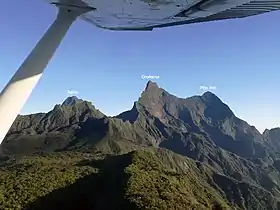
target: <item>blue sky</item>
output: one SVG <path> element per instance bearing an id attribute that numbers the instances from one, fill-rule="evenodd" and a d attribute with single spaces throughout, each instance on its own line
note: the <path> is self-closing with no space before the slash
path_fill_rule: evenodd
<path id="1" fill-rule="evenodd" d="M 105 114 L 114 115 L 131 108 L 134 101 L 138 99 L 148 80 L 141 79 L 141 75 L 155 75 L 161 78 L 154 81 L 171 93 L 181 97 L 187 97 L 202 93 L 200 86 L 215 86 L 217 90 L 211 90 L 232 108 L 235 114 L 255 126 L 262 132 L 265 128 L 280 127 L 280 99 L 279 95 L 280 61 L 279 57 L 280 53 L 280 27 L 279 23 L 280 11 L 267 14 L 238 20 L 230 20 L 190 25 L 161 29 L 150 32 L 126 32 L 108 31 L 97 28 L 81 20 L 76 21 L 66 36 L 46 70 L 41 80 L 22 111 L 22 114 L 46 111 L 51 110 L 55 104 L 61 103 L 68 95 L 68 90 L 79 91 L 79 97 L 90 101 Z M 40 0 L 2 0 L 0 10 L 0 88 L 2 89 L 56 17 L 56 9 Z"/>

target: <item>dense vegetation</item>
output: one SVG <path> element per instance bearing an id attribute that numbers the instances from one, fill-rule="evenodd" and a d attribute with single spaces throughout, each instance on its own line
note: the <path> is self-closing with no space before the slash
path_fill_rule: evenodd
<path id="1" fill-rule="evenodd" d="M 159 151 L 158 155 L 150 152 L 137 152 L 133 154 L 133 161 L 131 165 L 125 169 L 130 178 L 128 182 L 127 190 L 126 194 L 130 202 L 135 203 L 139 209 L 155 210 L 190 209 L 228 209 L 228 206 L 221 196 L 206 183 L 203 179 L 204 177 L 199 173 L 201 172 L 196 166 L 193 161 L 176 159 L 176 162 L 170 154 L 166 152 Z"/>
<path id="2" fill-rule="evenodd" d="M 75 152 L 59 152 L 38 156 L 24 157 L 18 160 L 11 159 L 3 162 L 0 168 L 0 209 L 6 210 L 35 209 L 67 209 L 71 210 L 82 209 L 104 209 L 108 210 L 119 209 L 173 210 L 194 209 L 200 210 L 207 209 L 217 210 L 230 209 L 261 209 L 256 202 L 256 208 L 248 208 L 243 203 L 247 203 L 246 199 L 259 198 L 266 199 L 267 204 L 276 206 L 272 197 L 267 196 L 260 188 L 260 194 L 253 194 L 257 190 L 250 192 L 253 196 L 242 194 L 243 204 L 238 201 L 238 196 L 233 197 L 237 200 L 230 202 L 226 195 L 221 188 L 220 182 L 230 182 L 228 177 L 216 179 L 217 173 L 208 166 L 165 150 L 142 149 L 130 153 L 116 156 L 109 155 Z M 239 188 L 239 184 L 231 183 L 231 188 Z M 246 186 L 249 192 L 251 186 Z"/>
<path id="3" fill-rule="evenodd" d="M 209 186 L 200 179 L 198 170 L 192 161 L 187 164 L 198 171 L 189 171 L 188 174 L 184 174 L 183 166 L 180 167 L 171 162 L 172 169 L 164 165 L 164 160 L 157 156 L 151 151 L 139 151 L 120 156 L 108 156 L 74 152 L 54 153 L 41 156 L 24 157 L 19 160 L 10 160 L 2 163 L 0 181 L 0 209 L 6 210 L 27 209 L 143 209 L 226 209 L 227 205 L 222 197 Z"/>
<path id="4" fill-rule="evenodd" d="M 0 209 L 7 210 L 14 210 L 21 209 L 28 204 L 35 201 L 40 197 L 48 194 L 57 189 L 63 188 L 75 183 L 75 181 L 89 174 L 96 173 L 94 168 L 87 166 L 76 166 L 75 164 L 82 159 L 86 158 L 90 155 L 84 154 L 52 154 L 45 156 L 38 157 L 40 156 L 27 157 L 17 160 L 10 160 L 6 162 L 1 166 L 0 175 Z"/>

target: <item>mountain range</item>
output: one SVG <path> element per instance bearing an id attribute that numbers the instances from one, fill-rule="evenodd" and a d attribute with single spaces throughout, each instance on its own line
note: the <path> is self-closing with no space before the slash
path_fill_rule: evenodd
<path id="1" fill-rule="evenodd" d="M 38 165 L 38 161 L 46 167 L 57 167 L 48 165 L 54 160 L 60 162 L 67 156 L 65 164 L 68 168 L 85 167 L 84 163 L 99 176 L 91 180 L 99 180 L 97 189 L 101 189 L 101 195 L 112 199 L 112 206 L 107 203 L 95 192 L 88 192 L 87 185 L 94 184 L 90 182 L 84 186 L 77 185 L 83 177 L 77 177 L 71 184 L 62 186 L 70 189 L 62 192 L 64 196 L 81 198 L 70 205 L 66 198 L 58 203 L 56 195 L 59 187 L 45 187 L 50 191 L 32 197 L 29 201 L 19 203 L 8 200 L 15 195 L 7 193 L 7 185 L 0 184 L 3 196 L 2 205 L 6 208 L 10 205 L 16 206 L 20 209 L 41 209 L 47 205 L 46 209 L 81 209 L 115 209 L 263 209 L 276 210 L 280 209 L 280 128 L 268 129 L 261 133 L 253 126 L 235 116 L 232 110 L 213 93 L 207 92 L 200 96 L 194 96 L 187 98 L 179 98 L 169 93 L 150 80 L 141 95 L 130 110 L 124 112 L 114 117 L 109 117 L 98 110 L 90 102 L 79 99 L 75 96 L 67 98 L 62 104 L 56 105 L 50 112 L 19 116 L 14 123 L 1 146 L 1 170 L 6 172 L 4 177 L 11 177 L 11 171 L 18 171 L 20 167 L 31 177 L 27 164 L 32 168 Z M 72 190 L 77 186 L 83 188 L 88 194 L 80 197 Z M 116 191 L 114 195 L 109 193 L 108 182 Z M 90 194 L 96 202 L 88 203 Z M 94 164 L 98 159 L 100 164 Z M 116 172 L 116 178 L 111 176 Z M 74 170 L 86 170 L 80 168 Z M 73 162 L 78 165 L 73 166 Z"/>

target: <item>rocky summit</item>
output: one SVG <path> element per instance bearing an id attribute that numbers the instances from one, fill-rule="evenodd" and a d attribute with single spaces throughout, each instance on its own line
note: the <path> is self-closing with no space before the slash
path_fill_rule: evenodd
<path id="1" fill-rule="evenodd" d="M 171 94 L 153 82 L 149 81 L 140 96 L 131 109 L 113 117 L 108 117 L 98 110 L 90 102 L 74 97 L 67 98 L 61 105 L 57 105 L 49 112 L 22 116 L 18 116 L 1 146 L 0 185 L 0 209 L 100 209 L 104 210 L 131 209 L 171 210 L 176 209 L 213 209 L 280 210 L 280 128 L 266 130 L 263 134 L 243 120 L 236 117 L 232 110 L 217 95 L 207 91 L 203 95 L 186 98 L 179 98 Z"/>

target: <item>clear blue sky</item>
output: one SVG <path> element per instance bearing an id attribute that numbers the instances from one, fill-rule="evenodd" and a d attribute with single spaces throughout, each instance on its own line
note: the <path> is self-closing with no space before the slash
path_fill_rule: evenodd
<path id="1" fill-rule="evenodd" d="M 101 30 L 81 20 L 76 21 L 59 48 L 38 85 L 21 113 L 31 113 L 51 110 L 55 104 L 60 103 L 68 96 L 67 90 L 75 90 L 79 92 L 79 97 L 93 102 L 96 107 L 108 115 L 114 115 L 132 107 L 133 102 L 137 100 L 147 81 L 140 78 L 142 74 L 161 76 L 155 81 L 171 93 L 181 97 L 187 97 L 197 94 L 201 94 L 200 86 L 214 86 L 218 89 L 212 91 L 231 107 L 237 116 L 256 126 L 261 131 L 267 128 L 280 126 L 280 99 L 279 95 L 280 61 L 280 27 L 279 23 L 280 11 L 244 19 L 213 22 L 160 29 L 150 32 L 121 32 Z M 56 17 L 56 9 L 41 0 L 2 0 L 0 10 L 0 89 L 2 89 Z"/>

